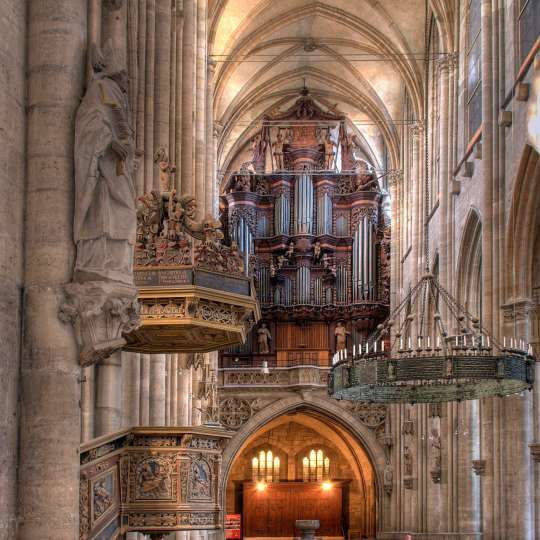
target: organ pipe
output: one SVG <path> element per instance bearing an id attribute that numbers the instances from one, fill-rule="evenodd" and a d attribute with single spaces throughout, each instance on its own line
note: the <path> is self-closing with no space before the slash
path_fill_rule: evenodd
<path id="1" fill-rule="evenodd" d="M 313 186 L 311 174 L 304 170 L 297 179 L 296 183 L 295 200 L 295 234 L 312 234 L 313 216 Z"/>
<path id="2" fill-rule="evenodd" d="M 365 216 L 359 222 L 354 236 L 353 251 L 353 301 L 358 302 L 375 299 L 375 282 L 376 268 L 373 226 L 369 217 Z"/>

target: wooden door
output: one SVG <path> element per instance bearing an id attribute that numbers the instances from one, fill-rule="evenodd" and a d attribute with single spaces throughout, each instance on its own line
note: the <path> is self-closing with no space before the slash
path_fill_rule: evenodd
<path id="1" fill-rule="evenodd" d="M 300 532 L 295 529 L 295 521 L 299 519 L 318 519 L 322 525 L 315 535 L 319 536 L 343 536 L 342 523 L 342 486 L 335 483 L 330 491 L 324 491 L 319 483 L 278 483 L 268 484 L 266 490 L 258 491 L 253 483 L 245 483 L 243 487 L 243 529 L 245 537 L 290 537 L 299 536 Z"/>

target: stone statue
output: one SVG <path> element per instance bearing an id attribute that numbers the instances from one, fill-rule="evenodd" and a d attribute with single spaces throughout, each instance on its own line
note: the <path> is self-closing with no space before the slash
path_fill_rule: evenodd
<path id="1" fill-rule="evenodd" d="M 280 131 L 277 136 L 276 141 L 272 145 L 273 149 L 273 153 L 275 160 L 275 170 L 279 171 L 284 169 L 284 145 L 283 136 Z"/>
<path id="2" fill-rule="evenodd" d="M 366 161 L 362 160 L 357 160 L 355 163 L 355 174 L 356 172 L 355 181 L 356 191 L 366 191 L 369 189 L 378 188 L 378 182 L 372 169 Z"/>
<path id="3" fill-rule="evenodd" d="M 108 357 L 127 343 L 123 335 L 137 328 L 140 323 L 136 289 L 133 283 L 134 240 L 144 237 L 144 227 L 137 231 L 137 215 L 133 174 L 135 163 L 134 139 L 129 120 L 127 72 L 122 63 L 120 51 L 114 49 L 109 40 L 103 54 L 94 47 L 91 52 L 96 56 L 92 59 L 94 76 L 78 109 L 75 122 L 74 158 L 75 172 L 75 190 L 73 235 L 76 246 L 76 257 L 73 281 L 64 286 L 65 299 L 60 305 L 59 316 L 62 321 L 73 324 L 81 366 L 90 365 Z"/>
<path id="4" fill-rule="evenodd" d="M 387 461 L 384 468 L 383 477 L 383 483 L 384 489 L 387 495 L 391 495 L 393 488 L 393 467 L 389 461 Z"/>
<path id="5" fill-rule="evenodd" d="M 238 175 L 236 177 L 234 185 L 233 191 L 239 192 L 247 192 L 251 191 L 251 172 L 246 164 L 243 164 Z"/>
<path id="6" fill-rule="evenodd" d="M 346 349 L 347 336 L 349 333 L 346 329 L 342 321 L 339 321 L 337 324 L 334 332 L 336 340 L 336 350 L 338 351 Z"/>
<path id="7" fill-rule="evenodd" d="M 257 331 L 257 339 L 258 343 L 259 353 L 268 354 L 270 351 L 269 346 L 269 342 L 272 338 L 270 331 L 265 323 L 263 322 L 260 327 Z"/>
<path id="8" fill-rule="evenodd" d="M 276 277 L 277 272 L 276 267 L 274 264 L 274 262 L 273 258 L 271 258 L 270 263 L 270 277 L 272 278 Z"/>
<path id="9" fill-rule="evenodd" d="M 105 70 L 97 74 L 90 84 L 78 110 L 75 123 L 75 195 L 74 240 L 77 246 L 77 252 L 74 281 L 114 281 L 133 286 L 132 260 L 136 229 L 135 191 L 133 178 L 134 158 L 134 141 L 132 128 L 129 123 L 128 88 L 128 78 L 126 70 L 122 67 L 118 52 L 110 48 L 104 56 Z"/>
<path id="10" fill-rule="evenodd" d="M 330 257 L 327 255 L 329 254 L 324 253 L 322 256 L 322 260 L 323 268 L 327 270 L 330 268 Z"/>
<path id="11" fill-rule="evenodd" d="M 412 476 L 413 472 L 413 468 L 412 455 L 410 448 L 408 446 L 404 446 L 403 450 L 404 472 L 405 476 Z"/>
<path id="12" fill-rule="evenodd" d="M 167 152 L 165 148 L 160 147 L 154 156 L 154 163 L 158 165 L 160 172 L 160 187 L 162 193 L 170 192 L 172 190 L 171 175 L 176 172 L 176 168 L 170 164 L 169 159 Z"/>
<path id="13" fill-rule="evenodd" d="M 441 439 L 437 429 L 433 428 L 431 432 L 431 436 L 430 439 L 432 452 L 433 462 L 433 469 L 440 472 L 441 468 Z"/>

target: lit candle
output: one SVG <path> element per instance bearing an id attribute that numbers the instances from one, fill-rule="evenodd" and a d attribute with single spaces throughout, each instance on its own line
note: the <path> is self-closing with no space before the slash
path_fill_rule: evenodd
<path id="1" fill-rule="evenodd" d="M 347 349 L 344 349 L 344 356 L 346 360 L 347 358 Z"/>
<path id="2" fill-rule="evenodd" d="M 503 347 L 506 348 L 506 337 L 503 337 Z"/>
<path id="3" fill-rule="evenodd" d="M 353 357 L 357 356 L 356 355 L 356 346 L 357 345 L 353 344 Z"/>
<path id="4" fill-rule="evenodd" d="M 490 345 L 490 338 L 491 337 L 487 336 L 487 346 L 489 349 Z"/>
<path id="5" fill-rule="evenodd" d="M 412 348 L 412 344 L 411 337 L 409 337 L 408 340 L 408 348 L 410 349 Z"/>
<path id="6" fill-rule="evenodd" d="M 383 339 L 381 342 L 381 351 L 384 352 L 385 350 L 385 343 Z"/>
<path id="7" fill-rule="evenodd" d="M 430 338 L 428 335 L 427 340 L 427 347 L 429 350 L 430 346 Z"/>
<path id="8" fill-rule="evenodd" d="M 377 341 L 375 341 L 374 344 L 374 352 L 377 353 Z"/>
<path id="9" fill-rule="evenodd" d="M 400 349 L 403 350 L 403 338 L 401 338 L 400 341 Z"/>
<path id="10" fill-rule="evenodd" d="M 417 340 L 418 342 L 418 348 L 421 349 L 422 347 L 422 338 L 420 337 L 419 336 Z"/>
<path id="11" fill-rule="evenodd" d="M 437 348 L 440 348 L 441 344 L 441 339 L 439 335 L 437 338 Z"/>

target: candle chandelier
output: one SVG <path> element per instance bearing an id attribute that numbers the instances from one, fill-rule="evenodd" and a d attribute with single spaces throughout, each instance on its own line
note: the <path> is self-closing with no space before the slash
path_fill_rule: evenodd
<path id="1" fill-rule="evenodd" d="M 490 335 L 480 319 L 472 315 L 441 285 L 437 277 L 430 272 L 428 196 L 429 190 L 429 169 L 427 108 L 428 62 L 425 64 L 424 143 L 424 199 L 423 253 L 424 259 L 424 274 L 416 284 L 364 345 L 354 346 L 352 351 L 341 350 L 335 355 L 329 381 L 329 393 L 332 398 L 381 403 L 430 403 L 469 400 L 486 397 L 511 395 L 531 389 L 534 381 L 534 359 L 531 346 L 514 338 L 499 340 Z"/>

